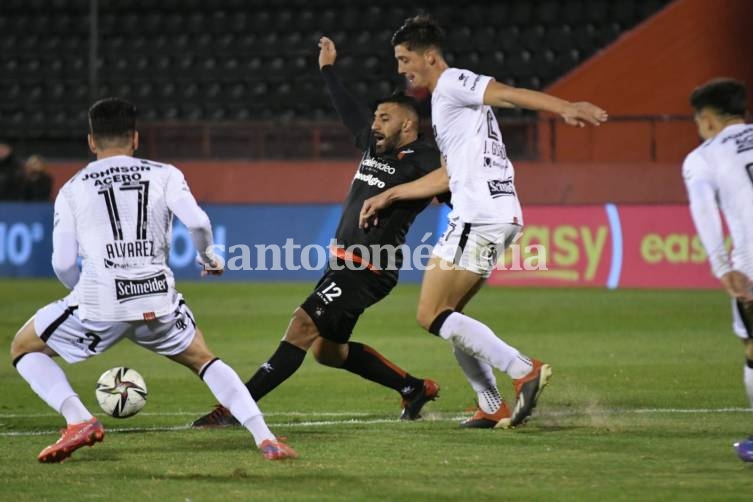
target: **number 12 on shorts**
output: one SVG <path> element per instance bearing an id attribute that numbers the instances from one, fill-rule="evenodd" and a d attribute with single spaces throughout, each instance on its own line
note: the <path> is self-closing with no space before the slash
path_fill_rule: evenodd
<path id="1" fill-rule="evenodd" d="M 334 299 L 341 296 L 342 292 L 341 287 L 337 286 L 335 282 L 331 282 L 327 287 L 323 289 L 321 293 L 324 297 L 325 302 L 328 303 L 332 302 Z"/>

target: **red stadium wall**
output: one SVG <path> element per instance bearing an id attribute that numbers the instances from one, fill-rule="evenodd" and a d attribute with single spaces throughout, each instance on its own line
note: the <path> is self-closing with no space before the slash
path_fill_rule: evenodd
<path id="1" fill-rule="evenodd" d="M 222 162 L 190 161 L 177 163 L 186 175 L 192 190 L 199 201 L 217 203 L 267 203 L 290 204 L 317 203 L 340 203 L 346 195 L 358 162 L 350 161 L 290 162 L 274 161 L 242 162 Z M 686 198 L 678 164 L 636 163 L 560 163 L 516 162 L 517 185 L 523 205 L 542 204 L 600 204 L 606 202 L 642 204 L 684 202 Z M 55 180 L 54 192 L 83 165 L 79 164 L 52 164 L 51 171 Z"/>
<path id="2" fill-rule="evenodd" d="M 549 92 L 570 100 L 589 100 L 605 108 L 612 116 L 629 115 L 689 115 L 688 96 L 696 86 L 714 77 L 734 77 L 753 85 L 753 61 L 750 56 L 753 45 L 753 2 L 749 0 L 677 0 L 631 31 L 627 32 L 611 45 L 549 87 Z M 557 161 L 599 161 L 605 159 L 634 160 L 649 139 L 646 124 L 614 123 L 585 134 L 562 125 L 557 126 Z M 698 144 L 691 124 L 659 123 L 656 131 L 657 161 L 676 161 Z M 549 143 L 548 134 L 542 134 L 541 145 L 546 153 Z M 753 90 L 748 96 L 753 110 Z"/>

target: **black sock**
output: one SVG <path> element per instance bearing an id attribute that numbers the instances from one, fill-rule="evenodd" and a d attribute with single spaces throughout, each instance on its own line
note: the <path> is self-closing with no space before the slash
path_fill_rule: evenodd
<path id="1" fill-rule="evenodd" d="M 254 400 L 258 401 L 267 394 L 278 386 L 293 374 L 302 364 L 307 352 L 286 341 L 282 341 L 275 352 L 257 371 L 246 384 L 246 386 Z"/>
<path id="2" fill-rule="evenodd" d="M 395 390 L 401 394 L 401 396 L 410 398 L 423 389 L 423 380 L 415 378 L 385 358 L 371 347 L 357 342 L 348 342 L 349 350 L 347 359 L 341 368 L 356 374 L 366 379 Z"/>

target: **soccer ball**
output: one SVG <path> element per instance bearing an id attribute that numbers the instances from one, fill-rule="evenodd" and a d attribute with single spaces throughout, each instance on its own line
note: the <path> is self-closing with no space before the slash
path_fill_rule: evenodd
<path id="1" fill-rule="evenodd" d="M 116 418 L 125 418 L 133 416 L 143 408 L 146 402 L 147 390 L 143 377 L 133 369 L 124 367 L 115 367 L 104 372 L 98 379 L 95 392 L 98 403 L 105 413 Z"/>

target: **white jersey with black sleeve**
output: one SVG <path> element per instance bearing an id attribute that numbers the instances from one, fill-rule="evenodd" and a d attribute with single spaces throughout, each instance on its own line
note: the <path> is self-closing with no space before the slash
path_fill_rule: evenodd
<path id="1" fill-rule="evenodd" d="M 450 68 L 442 73 L 432 94 L 432 123 L 437 144 L 446 162 L 452 196 L 453 214 L 465 223 L 476 223 L 523 224 L 522 212 L 514 184 L 514 168 L 507 156 L 497 120 L 491 107 L 482 103 L 486 88 L 493 79 L 464 69 Z"/>
<path id="2" fill-rule="evenodd" d="M 60 190 L 55 203 L 55 224 L 53 232 L 53 268 L 63 283 L 74 291 L 66 298 L 69 305 L 78 305 L 78 318 L 96 321 L 118 321 L 151 320 L 174 311 L 180 299 L 168 263 L 173 212 L 190 228 L 198 249 L 205 249 L 212 244 L 211 229 L 208 217 L 198 206 L 181 171 L 173 166 L 123 155 L 110 157 L 90 163 L 70 179 Z M 82 259 L 80 277 L 72 260 L 77 255 Z M 203 258 L 206 263 L 209 259 L 204 252 Z"/>
<path id="3" fill-rule="evenodd" d="M 725 127 L 718 135 L 699 146 L 687 156 L 683 165 L 683 175 L 688 194 L 692 217 L 700 238 L 708 254 L 713 273 L 718 278 L 733 269 L 740 271 L 753 278 L 753 125 L 737 124 Z M 721 209 L 730 232 L 733 244 L 731 259 L 726 250 L 719 211 Z"/>

